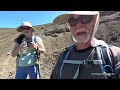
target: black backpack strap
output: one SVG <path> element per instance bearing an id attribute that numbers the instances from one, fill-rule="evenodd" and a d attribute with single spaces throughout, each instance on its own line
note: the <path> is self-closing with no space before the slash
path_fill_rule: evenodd
<path id="1" fill-rule="evenodd" d="M 36 54 L 39 59 L 40 57 L 40 52 L 38 47 L 37 45 Z M 34 38 L 34 42 L 37 43 L 38 43 L 36 39 L 37 36 L 35 34 Z"/>
<path id="2" fill-rule="evenodd" d="M 36 36 L 35 34 L 34 39 L 35 43 L 37 43 Z"/>

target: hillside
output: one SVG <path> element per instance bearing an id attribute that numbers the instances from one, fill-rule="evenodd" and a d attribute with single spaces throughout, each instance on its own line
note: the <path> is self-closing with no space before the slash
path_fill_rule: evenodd
<path id="1" fill-rule="evenodd" d="M 43 39 L 45 47 L 47 52 L 45 56 L 41 56 L 41 78 L 44 79 L 49 79 L 50 75 L 51 72 L 58 58 L 60 52 L 61 52 L 68 46 L 74 43 L 72 39 L 71 35 L 69 31 L 66 27 L 66 25 L 57 25 L 51 23 L 47 24 L 34 26 L 37 30 L 38 31 L 34 33 L 39 36 Z M 10 53 L 14 46 L 14 39 L 21 33 L 16 32 L 15 28 L 0 28 L 0 48 L 0 79 L 14 79 L 15 75 L 15 58 L 11 57 Z M 120 37 L 119 39 L 120 33 L 120 16 L 120 12 L 112 11 L 101 11 L 100 25 L 96 34 L 96 37 L 99 39 L 105 40 L 108 44 L 117 45 L 115 46 L 120 46 Z"/>

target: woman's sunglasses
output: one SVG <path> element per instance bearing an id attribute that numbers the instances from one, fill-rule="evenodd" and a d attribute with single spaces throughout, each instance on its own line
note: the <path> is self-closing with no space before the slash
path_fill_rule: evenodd
<path id="1" fill-rule="evenodd" d="M 93 19 L 94 15 L 80 15 L 76 18 L 77 17 L 70 17 L 68 20 L 69 25 L 72 26 L 77 26 L 75 25 L 79 22 L 82 24 L 86 24 L 90 23 Z"/>
<path id="2" fill-rule="evenodd" d="M 30 30 L 32 28 L 30 27 L 21 27 L 22 30 Z"/>

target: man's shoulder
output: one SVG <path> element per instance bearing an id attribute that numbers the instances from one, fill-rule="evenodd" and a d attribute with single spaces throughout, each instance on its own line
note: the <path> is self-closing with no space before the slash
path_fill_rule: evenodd
<path id="1" fill-rule="evenodd" d="M 111 50 L 114 56 L 120 55 L 120 47 L 112 45 L 109 45 L 109 47 Z"/>
<path id="2" fill-rule="evenodd" d="M 67 52 L 75 46 L 75 44 L 74 44 L 72 45 L 71 45 L 67 47 L 63 50 L 61 54 L 63 54 Z"/>
<path id="3" fill-rule="evenodd" d="M 73 44 L 69 46 L 65 49 L 68 50 L 66 49 L 70 49 L 76 46 L 75 45 L 75 44 Z"/>
<path id="4" fill-rule="evenodd" d="M 120 47 L 112 45 L 108 45 L 109 48 L 111 49 L 120 50 Z"/>

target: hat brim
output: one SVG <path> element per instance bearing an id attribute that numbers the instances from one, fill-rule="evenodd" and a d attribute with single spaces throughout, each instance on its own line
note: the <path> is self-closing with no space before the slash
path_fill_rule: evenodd
<path id="1" fill-rule="evenodd" d="M 73 12 L 68 12 L 68 13 L 57 16 L 53 21 L 53 23 L 58 24 L 66 24 L 67 22 L 68 17 L 73 14 L 80 15 L 96 15 L 100 13 L 97 11 L 71 11 Z"/>
<path id="2" fill-rule="evenodd" d="M 19 26 L 16 30 L 19 32 L 23 32 L 22 31 L 21 27 L 22 27 L 24 26 Z M 36 31 L 38 31 L 33 27 L 31 27 L 31 28 L 33 32 Z"/>

